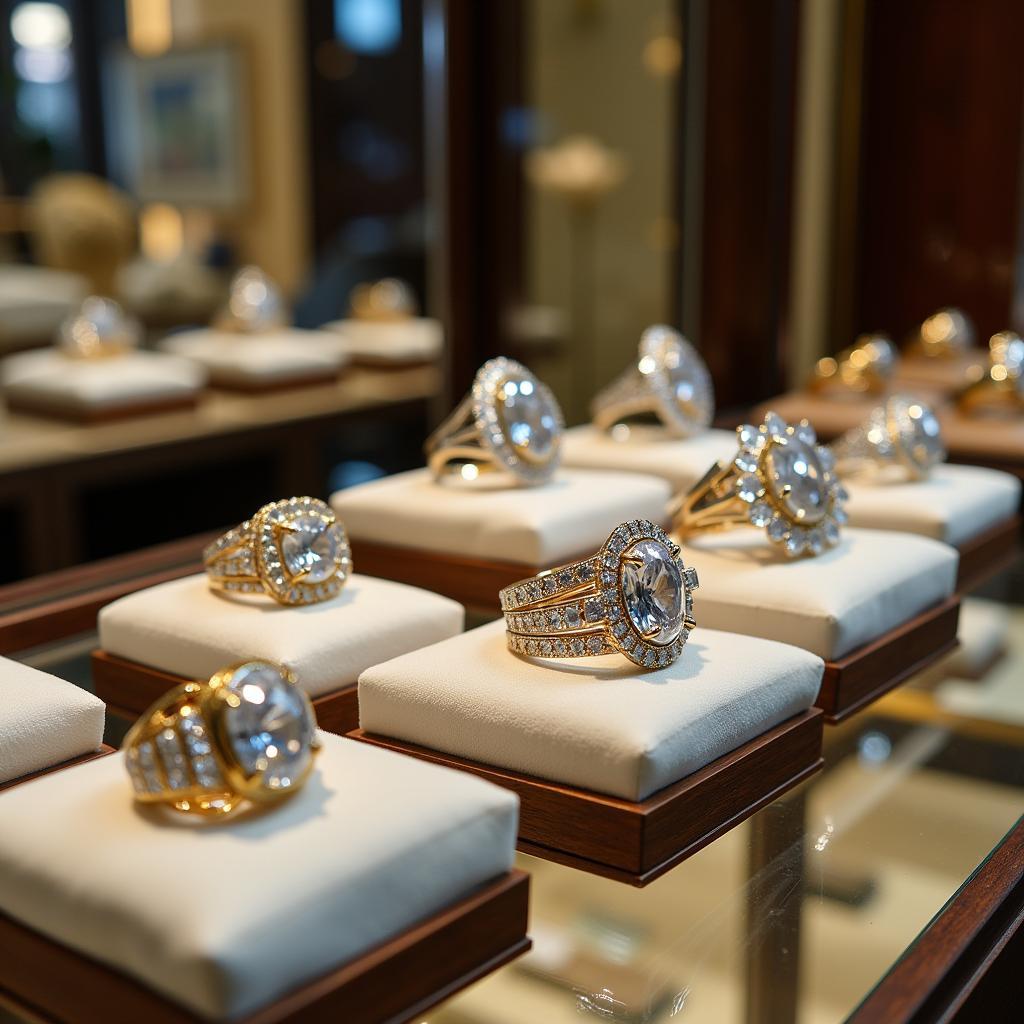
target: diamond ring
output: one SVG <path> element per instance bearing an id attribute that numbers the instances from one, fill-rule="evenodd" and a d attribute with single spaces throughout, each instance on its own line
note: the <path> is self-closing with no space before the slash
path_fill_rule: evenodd
<path id="1" fill-rule="evenodd" d="M 595 397 L 591 405 L 593 424 L 601 429 L 609 430 L 617 423 L 636 416 L 655 414 L 674 437 L 684 438 L 694 436 L 709 426 L 714 412 L 714 391 L 710 373 L 700 354 L 679 332 L 665 325 L 656 325 L 645 329 L 640 340 L 637 362 Z"/>
<path id="2" fill-rule="evenodd" d="M 65 357 L 75 359 L 99 359 L 120 356 L 137 349 L 142 331 L 138 320 L 126 313 L 117 301 L 97 296 L 90 296 L 85 299 L 77 311 L 62 322 L 58 331 L 58 348 Z"/>
<path id="3" fill-rule="evenodd" d="M 962 411 L 971 415 L 998 413 L 1019 413 L 1024 410 L 1024 339 L 1011 331 L 1002 331 L 992 336 L 989 342 L 989 366 L 983 370 L 978 368 L 976 377 L 957 395 L 957 404 Z"/>
<path id="4" fill-rule="evenodd" d="M 883 393 L 899 359 L 898 353 L 891 339 L 886 334 L 874 333 L 860 336 L 854 345 L 835 356 L 822 358 L 816 363 L 809 385 L 810 390 L 820 392 Z"/>
<path id="5" fill-rule="evenodd" d="M 746 524 L 765 529 L 770 541 L 782 545 L 788 555 L 817 554 L 839 543 L 839 526 L 848 520 L 843 504 L 849 496 L 834 473 L 834 458 L 831 450 L 818 444 L 814 430 L 806 420 L 789 427 L 776 413 L 769 412 L 761 426 L 744 425 L 736 429 L 739 449 L 732 463 L 716 462 L 690 492 L 673 502 L 674 529 L 682 538 L 702 529 L 715 529 Z"/>
<path id="6" fill-rule="evenodd" d="M 941 309 L 925 319 L 911 338 L 907 349 L 908 353 L 918 354 L 931 358 L 948 358 L 969 352 L 975 345 L 975 332 L 973 324 L 962 310 L 950 307 Z"/>
<path id="7" fill-rule="evenodd" d="M 427 440 L 424 447 L 430 469 L 437 480 L 447 475 L 461 476 L 464 480 L 475 480 L 482 472 L 503 471 L 521 483 L 532 485 L 544 483 L 551 478 L 558 466 L 564 423 L 560 407 L 551 391 L 521 364 L 504 356 L 487 361 L 478 371 L 470 392 Z"/>
<path id="8" fill-rule="evenodd" d="M 397 278 L 385 278 L 373 282 L 360 284 L 353 288 L 349 299 L 351 314 L 356 319 L 378 322 L 391 322 L 409 319 L 417 314 L 417 302 L 411 287 L 405 282 Z"/>
<path id="9" fill-rule="evenodd" d="M 206 682 L 191 682 L 175 687 L 147 710 L 128 732 L 124 741 L 125 763 L 138 802 L 166 804 L 182 812 L 211 816 L 227 814 L 244 804 L 268 804 L 282 800 L 299 789 L 309 776 L 317 751 L 315 712 L 307 695 L 296 686 L 293 674 L 271 662 L 251 661 L 219 671 Z"/>
<path id="10" fill-rule="evenodd" d="M 679 549 L 659 526 L 646 520 L 620 524 L 593 558 L 549 570 L 504 588 L 500 594 L 509 650 L 532 657 L 568 658 L 620 653 L 642 668 L 657 668 L 676 661 L 695 623 L 692 614 L 692 591 L 699 587 L 695 569 L 683 565 Z"/>
<path id="11" fill-rule="evenodd" d="M 939 421 L 930 407 L 925 403 L 907 396 L 895 395 L 872 411 L 864 423 L 854 428 L 835 441 L 830 447 L 835 458 L 837 471 L 843 475 L 885 472 L 913 480 L 925 480 L 933 467 L 943 461 L 946 455 L 941 436 Z"/>
<path id="12" fill-rule="evenodd" d="M 253 517 L 223 535 L 205 549 L 203 559 L 211 588 L 235 594 L 265 594 L 285 605 L 307 605 L 335 597 L 352 573 L 351 551 L 345 528 L 323 501 L 308 496 L 269 503 L 261 508 Z"/>
<path id="13" fill-rule="evenodd" d="M 286 326 L 288 319 L 287 310 L 279 288 L 258 266 L 250 265 L 239 270 L 230 281 L 228 302 L 215 319 L 214 326 L 221 330 L 246 334 L 265 332 Z"/>

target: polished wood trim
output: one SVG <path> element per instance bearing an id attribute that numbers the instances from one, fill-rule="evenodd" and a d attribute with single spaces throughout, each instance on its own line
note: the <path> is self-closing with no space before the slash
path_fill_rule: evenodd
<path id="1" fill-rule="evenodd" d="M 1024 942 L 1024 822 L 1022 818 L 932 922 L 848 1020 L 853 1024 L 923 1024 L 937 1020 L 988 1021 L 1015 1019 L 1021 992 L 1020 968 Z"/>
<path id="2" fill-rule="evenodd" d="M 816 704 L 825 711 L 827 723 L 835 724 L 859 711 L 913 675 L 927 667 L 956 646 L 960 600 L 958 596 L 952 596 L 842 658 L 826 662 L 823 681 Z"/>
<path id="3" fill-rule="evenodd" d="M 115 752 L 114 748 L 102 743 L 98 749 L 60 763 L 0 784 L 0 793 L 19 785 L 56 772 L 92 761 Z"/>
<path id="4" fill-rule="evenodd" d="M 107 705 L 109 711 L 131 721 L 138 717 L 169 690 L 190 680 L 185 677 L 170 673 L 119 657 L 102 650 L 95 650 L 91 656 L 92 676 L 95 692 Z M 343 735 L 359 726 L 357 684 L 351 683 L 327 694 L 312 699 L 318 726 L 325 731 Z"/>
<path id="5" fill-rule="evenodd" d="M 138 417 L 196 408 L 200 399 L 198 393 L 190 396 L 147 400 L 128 403 L 109 408 L 96 409 L 70 407 L 57 401 L 47 401 L 43 399 L 30 399 L 17 395 L 9 395 L 6 399 L 6 406 L 12 411 L 31 416 L 39 416 L 86 424 L 105 424 Z"/>
<path id="6" fill-rule="evenodd" d="M 962 594 L 967 594 L 1013 563 L 1019 552 L 1019 537 L 1022 519 L 1015 515 L 958 545 L 960 557 L 957 582 L 957 591 Z"/>
<path id="7" fill-rule="evenodd" d="M 636 886 L 645 886 L 822 767 L 822 712 L 812 708 L 784 722 L 678 782 L 637 803 L 500 768 L 357 729 L 349 734 L 350 738 L 476 775 L 515 793 L 521 798 L 518 847 L 523 852 Z"/>
<path id="8" fill-rule="evenodd" d="M 346 365 L 338 369 L 300 372 L 264 380 L 211 379 L 209 387 L 216 390 L 246 394 L 261 395 L 313 386 L 320 386 L 338 381 L 349 367 Z"/>
<path id="9" fill-rule="evenodd" d="M 272 1024 L 344 1021 L 348 1024 L 398 1024 L 409 1021 L 530 949 L 527 927 L 529 875 L 515 870 L 345 965 L 299 987 L 266 1008 L 236 1020 L 235 1024 Z M 62 1024 L 109 1024 L 111 1020 L 144 1021 L 148 1024 L 196 1024 L 202 1019 L 127 976 L 54 941 L 0 913 L 0 995 L 20 1009 Z"/>

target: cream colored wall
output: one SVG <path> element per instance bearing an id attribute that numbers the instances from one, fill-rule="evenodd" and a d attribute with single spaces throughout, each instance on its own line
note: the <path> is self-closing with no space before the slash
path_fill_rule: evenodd
<path id="1" fill-rule="evenodd" d="M 673 78 L 657 77 L 644 63 L 645 50 L 652 39 L 674 29 L 667 0 L 534 0 L 527 12 L 526 101 L 536 107 L 551 134 L 549 142 L 583 132 L 624 155 L 629 165 L 625 180 L 596 207 L 591 236 L 574 255 L 571 234 L 574 228 L 564 199 L 528 189 L 526 280 L 530 300 L 572 312 L 573 260 L 589 260 L 594 273 L 588 290 L 593 337 L 568 342 L 557 358 L 535 360 L 535 369 L 553 385 L 571 420 L 585 418 L 590 382 L 600 387 L 624 367 L 634 353 L 642 327 L 670 316 L 674 283 L 671 277 L 676 226 L 667 220 L 672 209 Z"/>
<path id="2" fill-rule="evenodd" d="M 211 40 L 237 40 L 245 47 L 248 69 L 246 96 L 249 111 L 252 164 L 252 197 L 249 208 L 224 224 L 238 246 L 240 260 L 258 263 L 290 294 L 294 294 L 311 262 L 308 155 L 306 132 L 306 94 L 302 53 L 303 5 L 293 0 L 170 0 L 173 45 Z"/>

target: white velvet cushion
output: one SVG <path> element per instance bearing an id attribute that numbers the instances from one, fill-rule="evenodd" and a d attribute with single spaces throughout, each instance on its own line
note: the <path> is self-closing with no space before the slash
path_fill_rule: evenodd
<path id="1" fill-rule="evenodd" d="M 106 706 L 96 696 L 70 683 L 12 660 L 0 658 L 0 783 L 4 783 L 97 750 L 102 742 Z"/>
<path id="2" fill-rule="evenodd" d="M 717 460 L 731 461 L 737 453 L 736 433 L 732 431 L 712 429 L 687 440 L 671 438 L 662 426 L 630 425 L 622 438 L 588 425 L 573 428 L 565 433 L 562 462 L 567 466 L 644 473 L 666 479 L 674 492 L 692 487 Z"/>
<path id="3" fill-rule="evenodd" d="M 7 396 L 35 406 L 61 408 L 78 411 L 114 409 L 151 401 L 165 401 L 194 396 L 206 383 L 206 373 L 202 368 L 184 359 L 146 351 L 133 352 L 107 359 L 70 359 L 52 348 L 11 356 L 3 362 L 3 381 Z"/>
<path id="4" fill-rule="evenodd" d="M 851 525 L 921 534 L 958 546 L 1014 515 L 1020 503 L 1021 481 L 1010 474 L 978 467 L 944 464 L 934 468 L 927 480 L 915 482 L 877 482 L 855 479 L 843 480 L 851 496 L 847 506 Z"/>
<path id="5" fill-rule="evenodd" d="M 937 541 L 908 534 L 844 528 L 839 546 L 816 557 L 789 558 L 760 531 L 748 526 L 692 538 L 684 544 L 683 560 L 697 569 L 701 586 L 695 595 L 694 614 L 699 626 L 734 631 L 794 644 L 829 660 L 840 658 L 903 623 L 953 593 L 959 560 L 957 550 Z"/>
<path id="6" fill-rule="evenodd" d="M 355 361 L 384 364 L 432 361 L 441 357 L 444 337 L 442 323 L 430 318 L 411 318 L 406 320 L 390 322 L 376 322 L 353 319 L 341 319 L 325 324 L 322 329 L 337 333 L 339 349 Z"/>
<path id="7" fill-rule="evenodd" d="M 120 754 L 103 758 L 0 794 L 0 909 L 59 942 L 120 969 L 206 1017 L 226 1017 L 253 1011 L 289 990 L 353 958 L 464 897 L 481 884 L 510 870 L 518 818 L 516 797 L 473 777 L 325 734 L 315 773 L 300 792 L 268 813 L 214 824 L 167 818 L 175 812 L 135 808 Z"/>
<path id="8" fill-rule="evenodd" d="M 463 629 L 464 610 L 457 602 L 417 588 L 355 573 L 336 598 L 319 604 L 288 608 L 262 596 L 229 598 L 210 591 L 204 574 L 179 579 L 128 595 L 103 608 L 99 616 L 100 646 L 109 653 L 187 678 L 205 679 L 220 669 L 244 659 L 269 659 L 294 670 L 303 689 L 315 697 L 354 683 L 365 667 L 454 635 Z"/>
<path id="9" fill-rule="evenodd" d="M 359 679 L 360 725 L 367 730 L 480 762 L 632 800 L 640 800 L 695 771 L 813 704 L 824 672 L 822 660 L 792 646 L 701 629 L 694 632 L 674 666 L 643 673 L 621 656 L 539 662 L 513 655 L 507 649 L 503 622 L 494 622 L 428 648 L 369 669 Z"/>
<path id="10" fill-rule="evenodd" d="M 338 350 L 335 339 L 326 332 L 282 328 L 274 331 L 251 335 L 207 329 L 179 332 L 163 340 L 160 345 L 163 350 L 189 359 L 207 368 L 213 382 L 245 386 L 271 384 L 278 380 L 327 375 L 341 370 L 349 359 Z"/>
<path id="11" fill-rule="evenodd" d="M 830 439 L 864 422 L 873 410 L 883 399 L 878 396 L 850 392 L 840 395 L 820 395 L 805 391 L 793 391 L 770 399 L 747 417 L 747 422 L 760 423 L 766 411 L 774 411 L 787 422 L 793 424 L 804 418 L 808 419 L 822 438 Z"/>
<path id="12" fill-rule="evenodd" d="M 663 480 L 637 474 L 615 474 L 581 470 L 561 470 L 551 482 L 539 487 L 519 487 L 484 477 L 469 484 L 454 480 L 436 483 L 426 468 L 400 474 L 335 493 L 329 501 L 352 538 L 466 557 L 521 563 L 530 566 L 545 566 L 595 551 L 621 521 L 642 518 L 663 522 L 670 488 Z"/>

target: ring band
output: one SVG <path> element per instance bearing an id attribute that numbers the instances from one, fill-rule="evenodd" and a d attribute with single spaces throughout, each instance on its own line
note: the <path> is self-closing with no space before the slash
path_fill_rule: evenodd
<path id="1" fill-rule="evenodd" d="M 256 661 L 243 663 L 214 674 L 208 682 L 188 682 L 172 689 L 149 708 L 129 730 L 124 743 L 126 765 L 136 800 L 145 804 L 164 804 L 183 812 L 209 816 L 228 814 L 246 802 L 264 804 L 277 802 L 301 788 L 312 769 L 319 746 L 315 738 L 315 714 L 308 697 L 295 684 L 294 675 L 276 664 Z"/>
<path id="2" fill-rule="evenodd" d="M 265 594 L 283 605 L 305 605 L 327 600 L 337 595 L 352 572 L 351 550 L 345 529 L 325 502 L 307 496 L 269 503 L 261 508 L 253 518 L 228 531 L 205 549 L 203 557 L 210 588 L 235 594 Z"/>
<path id="3" fill-rule="evenodd" d="M 677 331 L 665 325 L 656 325 L 645 329 L 640 340 L 637 362 L 596 395 L 591 405 L 592 423 L 601 430 L 609 430 L 621 421 L 646 414 L 654 414 L 674 437 L 684 438 L 694 436 L 708 427 L 714 415 L 714 393 L 712 379 L 705 362 L 695 348 Z"/>
<path id="4" fill-rule="evenodd" d="M 470 393 L 428 438 L 424 446 L 429 468 L 436 480 L 452 474 L 472 481 L 485 472 L 503 471 L 520 483 L 531 485 L 545 483 L 558 467 L 564 423 L 560 407 L 551 391 L 526 368 L 514 360 L 499 357 L 484 364 L 477 373 Z"/>
<path id="5" fill-rule="evenodd" d="M 884 393 L 898 359 L 897 351 L 889 336 L 879 333 L 861 335 L 854 345 L 835 356 L 822 358 L 816 363 L 808 386 L 811 391 L 820 392 Z"/>
<path id="6" fill-rule="evenodd" d="M 748 524 L 765 530 L 770 541 L 783 546 L 787 555 L 818 554 L 839 543 L 839 527 L 848 519 L 843 504 L 849 496 L 834 473 L 834 457 L 827 448 L 818 444 L 814 430 L 806 420 L 789 427 L 777 414 L 769 412 L 761 426 L 745 425 L 737 428 L 738 451 L 731 463 L 716 462 L 689 492 L 677 498 L 672 505 L 674 532 L 683 539 L 698 532 Z"/>
<path id="7" fill-rule="evenodd" d="M 692 614 L 692 591 L 698 587 L 697 571 L 683 564 L 679 549 L 655 523 L 639 520 L 620 524 L 593 558 L 551 569 L 506 587 L 499 593 L 505 621 L 507 645 L 512 652 L 533 657 L 571 658 L 619 653 L 643 668 L 663 667 L 677 660 L 695 623 Z"/>

